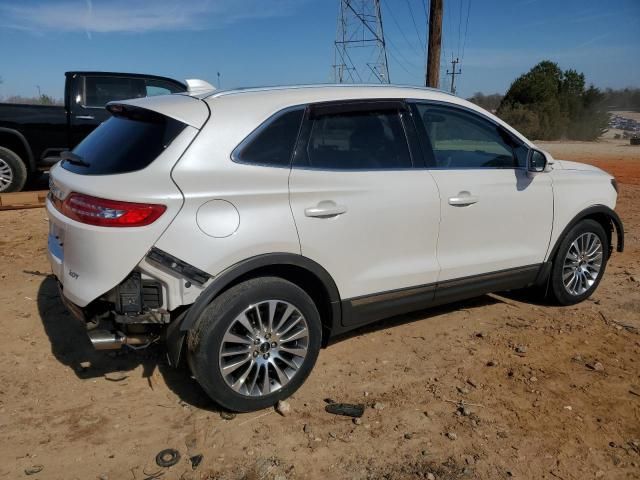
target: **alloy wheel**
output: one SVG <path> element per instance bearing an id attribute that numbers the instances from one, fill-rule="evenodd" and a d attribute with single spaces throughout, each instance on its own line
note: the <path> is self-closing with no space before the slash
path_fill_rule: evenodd
<path id="1" fill-rule="evenodd" d="M 309 341 L 309 331 L 307 321 L 298 308 L 289 302 L 278 300 L 268 300 L 249 306 L 232 321 L 223 338 L 219 356 L 219 369 L 227 385 L 239 394 L 254 397 L 261 397 L 279 390 L 289 383 L 301 367 L 308 353 Z"/>
<path id="2" fill-rule="evenodd" d="M 564 286 L 568 293 L 574 296 L 578 296 L 583 294 L 588 291 L 597 279 L 602 268 L 603 260 L 603 247 L 600 238 L 594 233 L 590 232 L 586 232 L 577 237 L 570 245 L 564 260 L 562 277 Z"/>
<path id="3" fill-rule="evenodd" d="M 4 160 L 0 157 L 0 192 L 4 191 L 10 187 L 13 181 L 13 172 L 9 164 Z"/>

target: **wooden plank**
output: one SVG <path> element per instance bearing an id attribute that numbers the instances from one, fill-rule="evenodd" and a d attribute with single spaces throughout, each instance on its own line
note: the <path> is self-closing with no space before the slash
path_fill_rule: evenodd
<path id="1" fill-rule="evenodd" d="M 44 207 L 48 191 L 42 190 L 43 191 L 20 192 L 0 194 L 0 210 L 7 210 Z"/>

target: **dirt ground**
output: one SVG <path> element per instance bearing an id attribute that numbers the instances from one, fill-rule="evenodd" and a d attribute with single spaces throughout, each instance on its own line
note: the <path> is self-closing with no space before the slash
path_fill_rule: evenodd
<path id="1" fill-rule="evenodd" d="M 589 163 L 605 170 L 627 184 L 640 185 L 640 146 L 632 146 L 628 139 L 617 140 L 613 139 L 613 134 L 622 130 L 612 130 L 598 142 L 561 141 L 543 142 L 535 142 L 539 147 L 550 152 L 555 158 Z"/>
<path id="2" fill-rule="evenodd" d="M 507 479 L 640 479 L 640 150 L 606 141 L 599 143 L 541 143 L 557 157 L 587 161 L 614 172 L 622 184 L 618 210 L 626 226 L 626 252 L 614 255 L 599 289 L 589 301 L 569 308 L 551 307 L 524 293 L 494 295 L 390 320 L 336 341 L 323 351 L 307 383 L 289 400 L 293 412 L 284 418 L 271 409 L 224 419 L 185 370 L 168 368 L 161 350 L 101 354 L 92 350 L 81 325 L 64 312 L 45 258 L 46 216 L 43 209 L 0 212 L 0 376 L 0 478 L 27 478 L 26 470 L 42 468 L 28 479 L 271 479 Z M 367 408 L 360 423 L 324 412 L 325 399 L 366 404 Z M 155 455 L 164 448 L 176 448 L 183 457 L 174 467 L 161 469 L 155 465 Z M 202 462 L 194 471 L 188 457 L 203 454 Z"/>

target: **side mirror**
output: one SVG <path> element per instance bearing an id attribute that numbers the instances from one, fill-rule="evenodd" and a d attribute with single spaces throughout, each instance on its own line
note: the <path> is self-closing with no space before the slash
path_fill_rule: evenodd
<path id="1" fill-rule="evenodd" d="M 547 157 L 545 153 L 539 150 L 531 149 L 528 156 L 527 167 L 528 172 L 535 173 L 539 173 L 544 172 L 547 166 L 548 161 Z"/>

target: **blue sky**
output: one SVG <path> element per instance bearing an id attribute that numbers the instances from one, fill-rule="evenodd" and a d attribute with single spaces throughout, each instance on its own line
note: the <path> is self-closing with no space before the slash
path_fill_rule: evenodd
<path id="1" fill-rule="evenodd" d="M 216 73 L 220 71 L 223 88 L 238 86 L 330 82 L 332 78 L 338 0 L 191 0 L 183 2 L 157 0 L 0 0 L 0 97 L 16 94 L 34 96 L 39 85 L 42 92 L 61 98 L 66 70 L 108 70 L 157 74 L 178 78 L 204 78 L 216 84 Z M 550 59 L 559 63 L 562 68 L 573 68 L 585 73 L 587 81 L 601 87 L 640 86 L 640 0 L 515 0 L 511 1 L 445 0 L 443 67 L 452 54 L 461 58 L 462 75 L 458 78 L 458 94 L 466 97 L 477 91 L 503 93 L 514 79 L 540 60 Z M 394 84 L 421 84 L 424 80 L 425 0 L 382 0 L 382 15 L 388 46 L 390 77 Z M 442 87 L 448 86 L 448 77 L 441 75 Z"/>

